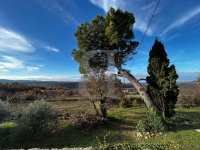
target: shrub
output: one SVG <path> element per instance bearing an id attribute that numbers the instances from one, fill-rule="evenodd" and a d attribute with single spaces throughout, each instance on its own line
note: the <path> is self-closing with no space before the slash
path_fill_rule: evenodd
<path id="1" fill-rule="evenodd" d="M 106 124 L 107 120 L 99 115 L 89 114 L 78 113 L 78 114 L 70 119 L 70 120 L 73 126 L 74 125 L 76 128 L 81 129 L 90 129 L 95 127 L 98 126 Z"/>
<path id="2" fill-rule="evenodd" d="M 177 106 L 182 107 L 193 107 L 200 106 L 200 93 L 196 93 L 198 94 L 190 95 L 181 95 L 178 100 Z"/>
<path id="3" fill-rule="evenodd" d="M 144 119 L 140 120 L 137 126 L 137 131 L 141 133 L 147 133 L 145 132 L 151 133 L 155 133 L 162 132 L 166 129 L 165 126 L 165 125 L 161 117 L 156 114 L 156 112 L 150 112 Z"/>
<path id="4" fill-rule="evenodd" d="M 0 101 L 0 122 L 4 121 L 5 119 L 9 117 L 11 113 L 10 112 L 10 106 L 8 102 L 4 101 Z"/>
<path id="5" fill-rule="evenodd" d="M 56 122 L 57 114 L 52 108 L 52 107 L 45 102 L 43 101 L 36 101 L 32 103 L 20 114 L 17 120 L 17 125 L 14 131 L 13 130 L 13 135 L 16 141 L 17 140 L 36 139 L 42 138 L 41 137 L 41 135 L 50 130 Z"/>

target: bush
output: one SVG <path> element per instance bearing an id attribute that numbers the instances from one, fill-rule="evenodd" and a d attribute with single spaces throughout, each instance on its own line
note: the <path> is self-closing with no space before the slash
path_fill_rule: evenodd
<path id="1" fill-rule="evenodd" d="M 187 107 L 185 108 L 189 107 L 193 107 L 200 106 L 200 93 L 196 93 L 198 94 L 190 95 L 186 95 L 188 96 L 182 95 L 180 96 L 178 100 L 177 106 L 182 107 Z"/>
<path id="2" fill-rule="evenodd" d="M 17 121 L 17 125 L 13 132 L 13 137 L 14 135 L 15 140 L 37 139 L 41 138 L 41 135 L 50 130 L 53 125 L 55 125 L 57 117 L 57 113 L 53 110 L 51 106 L 49 106 L 46 102 L 42 101 L 36 101 L 32 103 L 20 114 L 19 115 Z"/>
<path id="3" fill-rule="evenodd" d="M 70 119 L 70 120 L 73 126 L 74 125 L 76 128 L 81 129 L 90 129 L 95 127 L 98 126 L 106 124 L 107 120 L 102 117 L 98 115 L 90 114 L 86 114 L 80 113 L 78 114 Z"/>
<path id="4" fill-rule="evenodd" d="M 133 105 L 137 105 L 144 104 L 143 100 L 140 96 L 136 95 L 132 95 L 134 96 L 129 96 L 123 99 L 121 103 L 121 106 L 125 108 L 129 108 L 133 106 Z"/>
<path id="5" fill-rule="evenodd" d="M 9 117 L 11 113 L 10 112 L 10 106 L 8 102 L 4 101 L 0 101 L 0 122 L 4 121 L 5 119 Z"/>
<path id="6" fill-rule="evenodd" d="M 161 117 L 159 116 L 154 112 L 150 112 L 144 119 L 140 120 L 137 126 L 137 131 L 141 133 L 146 133 L 146 132 L 150 133 L 154 133 L 163 132 L 166 128 L 164 123 Z"/>

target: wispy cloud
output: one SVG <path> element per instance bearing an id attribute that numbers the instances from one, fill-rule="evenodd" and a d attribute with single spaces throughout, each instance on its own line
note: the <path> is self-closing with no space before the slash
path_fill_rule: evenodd
<path id="1" fill-rule="evenodd" d="M 39 48 L 45 49 L 52 52 L 60 52 L 60 50 L 59 49 L 48 45 L 40 42 L 37 42 L 35 43 L 36 47 L 41 47 Z"/>
<path id="2" fill-rule="evenodd" d="M 193 18 L 200 14 L 200 6 L 197 6 L 196 8 L 189 11 L 181 17 L 176 20 L 173 22 L 172 23 L 172 24 L 163 31 L 160 36 L 163 36 L 164 35 L 171 30 L 173 30 L 175 28 L 179 27 L 183 25 Z"/>
<path id="3" fill-rule="evenodd" d="M 9 53 L 15 52 L 26 53 L 32 53 L 39 47 L 45 49 L 49 51 L 55 52 L 59 52 L 60 51 L 59 49 L 48 45 L 41 42 L 35 42 L 28 39 L 24 36 L 12 30 L 7 29 L 2 27 L 0 27 L 0 52 Z M 39 43 L 41 44 L 38 44 Z"/>
<path id="4" fill-rule="evenodd" d="M 45 48 L 50 51 L 57 52 L 61 51 L 60 50 L 56 48 L 48 46 L 45 47 Z"/>
<path id="5" fill-rule="evenodd" d="M 35 71 L 40 70 L 42 66 L 41 65 L 39 66 L 26 66 L 24 61 L 22 61 L 22 60 L 12 56 L 4 56 L 6 55 L 0 57 L 1 58 L 0 65 L 0 72 L 9 72 L 9 70 L 12 70 L 16 69 L 14 70 L 18 69 L 18 70 L 20 69 L 26 71 Z"/>
<path id="6" fill-rule="evenodd" d="M 147 35 L 152 36 L 158 36 L 163 37 L 167 40 L 168 33 L 174 29 L 178 28 L 184 25 L 189 22 L 189 21 L 195 17 L 200 14 L 200 8 L 199 1 L 194 7 L 194 1 L 193 3 L 189 1 L 181 3 L 178 1 L 174 1 L 171 0 L 167 1 L 161 1 L 159 5 L 158 9 L 155 15 L 147 33 Z M 134 13 L 135 19 L 136 17 L 136 22 L 134 28 L 135 29 L 143 33 L 144 33 L 146 29 L 149 22 L 150 17 L 153 12 L 154 9 L 157 1 L 141 0 L 140 1 L 136 0 L 127 1 L 123 0 L 90 0 L 90 2 L 97 6 L 101 8 L 106 12 L 108 11 L 110 7 L 117 8 L 128 11 Z"/>
<path id="7" fill-rule="evenodd" d="M 35 48 L 29 40 L 28 40 L 23 36 L 11 30 L 10 30 L 0 27 L 0 51 L 7 52 L 11 52 L 13 51 L 18 52 L 22 52 L 29 53 L 34 51 L 35 49 Z"/>
<path id="8" fill-rule="evenodd" d="M 40 67 L 28 66 L 26 67 L 27 71 L 35 71 L 40 70 Z"/>
<path id="9" fill-rule="evenodd" d="M 73 16 L 73 12 L 71 11 L 76 11 L 76 9 L 73 10 L 72 8 L 76 7 L 75 6 L 73 3 L 73 1 L 69 0 L 52 0 L 54 1 L 46 0 L 36 0 L 36 2 L 44 8 L 56 15 L 65 23 L 67 24 L 71 23 L 75 23 L 73 24 L 77 25 L 79 24 L 75 17 Z"/>
<path id="10" fill-rule="evenodd" d="M 106 12 L 110 9 L 110 7 L 116 8 L 115 9 L 119 8 L 120 4 L 122 5 L 120 6 L 124 5 L 124 2 L 121 0 L 108 0 L 110 1 L 106 0 L 90 0 L 93 4 L 98 6 L 104 9 L 105 13 Z"/>
<path id="11" fill-rule="evenodd" d="M 10 56 L 2 56 L 1 59 L 2 57 L 2 61 L 0 61 L 0 68 L 3 69 L 17 69 L 25 67 L 23 65 L 23 61 L 20 60 L 14 57 Z"/>
<path id="12" fill-rule="evenodd" d="M 129 2 L 122 0 L 90 0 L 93 4 L 101 8 L 106 12 L 108 11 L 110 7 L 124 9 L 122 10 L 127 10 L 133 12 L 136 18 L 136 23 L 134 27 L 137 31 L 138 30 L 142 32 L 145 32 L 149 19 L 150 14 L 153 12 L 152 9 L 155 4 L 155 2 L 153 2 L 149 3 L 150 2 L 146 1 L 147 3 L 146 3 L 143 1 L 137 1 L 136 3 L 136 0 L 130 1 L 132 2 L 128 1 Z M 153 33 L 152 29 L 150 27 L 146 35 L 152 35 Z"/>

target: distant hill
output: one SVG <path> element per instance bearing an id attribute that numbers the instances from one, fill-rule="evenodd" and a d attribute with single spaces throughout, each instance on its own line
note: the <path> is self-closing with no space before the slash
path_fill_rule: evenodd
<path id="1" fill-rule="evenodd" d="M 0 79 L 0 83 L 5 84 L 19 83 L 22 84 L 29 86 L 38 87 L 62 87 L 72 89 L 77 89 L 78 87 L 78 82 L 71 82 L 55 81 L 42 81 L 26 80 L 12 80 Z"/>
<path id="2" fill-rule="evenodd" d="M 43 81 L 27 80 L 12 80 L 0 79 L 0 83 L 5 84 L 18 83 L 23 84 L 28 86 L 39 87 L 62 87 L 72 89 L 77 89 L 78 87 L 79 82 L 75 82 L 59 81 Z M 195 81 L 190 81 L 188 82 L 178 82 L 179 87 L 180 86 L 187 85 L 195 85 Z M 132 86 L 130 83 L 126 83 L 124 86 L 124 88 L 131 88 Z M 142 83 L 143 86 L 146 86 L 146 83 Z"/>

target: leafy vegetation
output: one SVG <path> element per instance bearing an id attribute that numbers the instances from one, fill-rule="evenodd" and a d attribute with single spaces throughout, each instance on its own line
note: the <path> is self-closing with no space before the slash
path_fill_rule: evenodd
<path id="1" fill-rule="evenodd" d="M 1 122 L 9 116 L 10 116 L 10 106 L 8 102 L 6 102 L 0 101 L 0 122 Z"/>
<path id="2" fill-rule="evenodd" d="M 156 39 L 154 44 L 149 54 L 149 64 L 147 69 L 149 74 L 146 79 L 147 81 L 147 91 L 153 102 L 157 107 L 161 113 L 164 118 L 166 117 L 168 118 L 172 117 L 175 113 L 174 109 L 178 96 L 179 92 L 177 84 L 176 86 L 176 81 L 178 77 L 176 70 L 174 65 L 169 66 L 170 62 L 168 58 L 167 59 L 167 54 L 164 48 L 164 45 Z"/>
<path id="3" fill-rule="evenodd" d="M 158 116 L 156 112 L 151 112 L 147 114 L 146 117 L 140 120 L 137 126 L 137 131 L 143 134 L 146 133 L 150 134 L 153 133 L 153 134 L 155 133 L 162 132 L 166 130 L 166 127 L 160 116 Z"/>
<path id="4" fill-rule="evenodd" d="M 13 137 L 16 141 L 20 140 L 24 141 L 25 140 L 32 140 L 39 139 L 42 135 L 43 134 L 50 129 L 55 122 L 57 117 L 57 114 L 46 102 L 42 101 L 36 101 L 32 103 L 31 102 L 27 108 L 20 113 L 19 114 L 17 122 L 17 125 L 13 131 Z"/>

